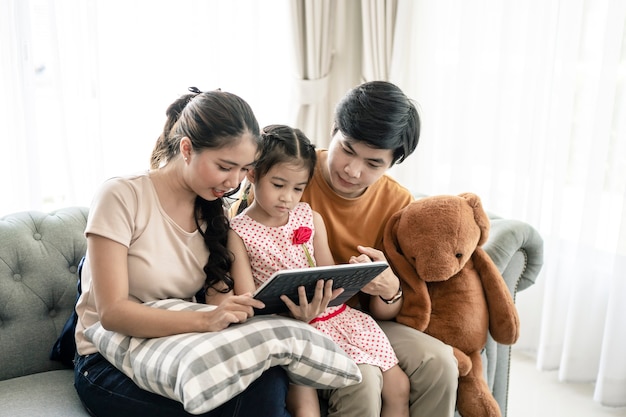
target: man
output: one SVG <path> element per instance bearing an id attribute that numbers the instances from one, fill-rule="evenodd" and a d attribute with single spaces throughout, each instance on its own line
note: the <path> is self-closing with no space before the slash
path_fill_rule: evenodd
<path id="1" fill-rule="evenodd" d="M 347 93 L 336 108 L 332 137 L 328 150 L 318 150 L 318 161 L 314 177 L 304 191 L 302 199 L 323 216 L 328 232 L 330 248 L 337 263 L 385 260 L 381 245 L 384 228 L 389 217 L 414 200 L 410 192 L 385 173 L 394 163 L 400 163 L 416 149 L 420 132 L 420 119 L 415 105 L 398 87 L 388 82 L 375 81 L 362 84 Z M 362 290 L 358 302 L 376 318 L 392 343 L 401 367 L 409 377 L 411 386 L 410 403 L 410 417 L 445 417 L 454 415 L 458 377 L 457 364 L 450 347 L 430 336 L 392 321 L 402 306 L 402 291 L 398 277 L 389 268 Z M 329 402 L 329 416 L 351 417 L 380 416 L 382 373 L 378 367 L 359 364 L 364 379 L 360 384 L 321 393 Z"/>

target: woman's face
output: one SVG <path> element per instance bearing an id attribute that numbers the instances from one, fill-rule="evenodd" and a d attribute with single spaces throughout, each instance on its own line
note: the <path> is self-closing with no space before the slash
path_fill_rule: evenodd
<path id="1" fill-rule="evenodd" d="M 232 145 L 216 149 L 205 149 L 191 154 L 188 163 L 190 168 L 187 172 L 186 181 L 189 186 L 196 194 L 209 201 L 215 200 L 238 186 L 252 167 L 257 153 L 257 145 L 253 136 L 249 133 L 245 133 L 235 140 Z"/>
<path id="2" fill-rule="evenodd" d="M 352 198 L 360 196 L 368 187 L 379 179 L 391 166 L 393 158 L 393 150 L 371 148 L 364 143 L 346 137 L 338 130 L 332 138 L 328 151 L 328 156 L 324 170 L 324 176 L 333 190 L 339 195 L 346 198 Z"/>

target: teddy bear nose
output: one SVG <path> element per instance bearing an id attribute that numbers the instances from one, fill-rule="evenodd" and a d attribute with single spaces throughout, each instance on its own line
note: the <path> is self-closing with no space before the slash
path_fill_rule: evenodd
<path id="1" fill-rule="evenodd" d="M 454 256 L 457 256 L 455 257 L 459 259 L 462 258 L 462 254 L 460 253 L 458 253 Z"/>

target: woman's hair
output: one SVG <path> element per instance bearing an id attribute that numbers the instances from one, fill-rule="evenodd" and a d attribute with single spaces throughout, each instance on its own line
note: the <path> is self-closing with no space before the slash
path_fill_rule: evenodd
<path id="1" fill-rule="evenodd" d="M 158 139 L 152 152 L 150 162 L 151 169 L 155 169 L 173 159 L 180 151 L 179 147 L 181 139 L 185 137 L 189 137 L 194 151 L 200 151 L 206 149 L 217 149 L 230 145 L 243 134 L 249 133 L 259 140 L 259 126 L 256 118 L 248 103 L 236 95 L 218 90 L 203 92 L 194 87 L 190 87 L 191 93 L 183 95 L 173 102 L 166 110 L 166 121 L 162 133 Z"/>
<path id="2" fill-rule="evenodd" d="M 284 125 L 270 125 L 263 128 L 261 135 L 261 144 L 260 155 L 255 163 L 254 170 L 255 178 L 259 179 L 269 172 L 272 167 L 281 163 L 288 163 L 302 166 L 309 171 L 308 181 L 312 178 L 316 163 L 316 156 L 315 147 L 304 133 L 300 129 L 294 128 Z"/>
<path id="3" fill-rule="evenodd" d="M 189 137 L 194 151 L 199 152 L 206 149 L 219 149 L 233 144 L 244 134 L 249 133 L 260 143 L 260 135 L 258 122 L 249 104 L 236 95 L 218 90 L 203 92 L 192 86 L 189 94 L 185 94 L 173 102 L 167 109 L 166 114 L 167 118 L 162 133 L 159 137 L 152 152 L 150 163 L 151 169 L 156 169 L 174 159 L 180 153 L 180 142 L 183 137 Z M 230 225 L 224 210 L 224 202 L 221 197 L 210 202 L 197 195 L 195 202 L 195 220 L 210 254 L 204 269 L 206 276 L 204 288 L 197 295 L 200 301 L 204 301 L 205 290 L 221 282 L 225 283 L 227 288 L 224 292 L 230 291 L 233 287 L 233 281 L 229 273 L 232 262 L 232 256 L 226 246 L 228 232 Z M 201 226 L 203 222 L 206 225 L 204 231 Z"/>
<path id="4" fill-rule="evenodd" d="M 361 84 L 348 92 L 336 107 L 333 131 L 333 135 L 340 131 L 346 137 L 358 142 L 362 142 L 373 148 L 382 149 L 389 149 L 393 151 L 393 160 L 391 164 L 400 163 L 414 151 L 418 143 L 420 133 L 421 123 L 415 103 L 405 95 L 400 88 L 391 83 L 383 81 L 373 81 Z"/>

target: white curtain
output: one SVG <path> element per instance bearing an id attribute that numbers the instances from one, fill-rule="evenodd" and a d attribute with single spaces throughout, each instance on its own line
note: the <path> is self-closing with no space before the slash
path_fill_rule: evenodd
<path id="1" fill-rule="evenodd" d="M 397 7 L 397 0 L 361 0 L 362 16 L 363 59 L 362 66 L 363 81 L 388 80 L 392 56 Z"/>
<path id="2" fill-rule="evenodd" d="M 292 0 L 290 1 L 294 58 L 296 65 L 296 78 L 294 92 L 294 99 L 297 112 L 294 117 L 294 126 L 299 128 L 315 143 L 322 146 L 327 143 L 328 132 L 330 131 L 331 119 L 328 109 L 330 105 L 329 98 L 330 74 L 333 60 L 333 29 L 336 12 L 336 2 L 332 0 Z"/>
<path id="3" fill-rule="evenodd" d="M 197 0 L 63 0 L 1 0 L 0 5 L 0 147 L 4 161 L 0 166 L 0 216 L 16 211 L 35 209 L 48 210 L 71 205 L 89 205 L 95 189 L 108 177 L 147 169 L 151 150 L 163 126 L 167 105 L 191 86 L 206 90 L 218 88 L 238 94 L 251 104 L 261 125 L 273 123 L 289 123 L 289 84 L 284 81 L 293 75 L 294 67 L 286 50 L 290 49 L 289 12 L 287 0 L 260 3 L 256 0 L 215 1 Z"/>
<path id="4" fill-rule="evenodd" d="M 6 202 L 17 199 L 27 204 L 36 204 L 38 191 L 33 186 L 32 176 L 37 176 L 38 164 L 29 169 L 29 158 L 38 160 L 36 142 L 36 135 L 33 129 L 34 124 L 32 114 L 27 114 L 24 110 L 35 106 L 35 81 L 34 72 L 30 69 L 35 67 L 32 54 L 27 53 L 32 43 L 30 28 L 30 21 L 25 18 L 29 15 L 28 4 L 18 0 L 0 2 L 0 63 L 0 133 L 3 161 L 0 165 L 0 189 L 3 195 L 0 201 L 3 207 L 12 207 Z"/>
<path id="5" fill-rule="evenodd" d="M 397 0 L 367 0 L 340 2 L 325 0 L 291 0 L 293 38 L 294 42 L 294 59 L 296 63 L 296 79 L 294 89 L 294 102 L 297 112 L 293 117 L 294 125 L 300 128 L 321 148 L 329 144 L 329 135 L 333 121 L 334 107 L 347 91 L 362 82 L 376 80 L 388 80 L 392 56 L 396 17 Z"/>
<path id="6" fill-rule="evenodd" d="M 596 382 L 594 399 L 605 406 L 626 406 L 626 178 L 626 0 L 440 0 L 400 0 L 390 77 L 420 103 L 424 131 L 416 153 L 392 173 L 411 189 L 430 194 L 477 192 L 489 211 L 528 222 L 540 231 L 545 241 L 545 263 L 537 285 L 518 295 L 517 303 L 522 321 L 522 337 L 514 348 L 535 351 L 539 369 L 558 369 L 562 382 Z"/>

